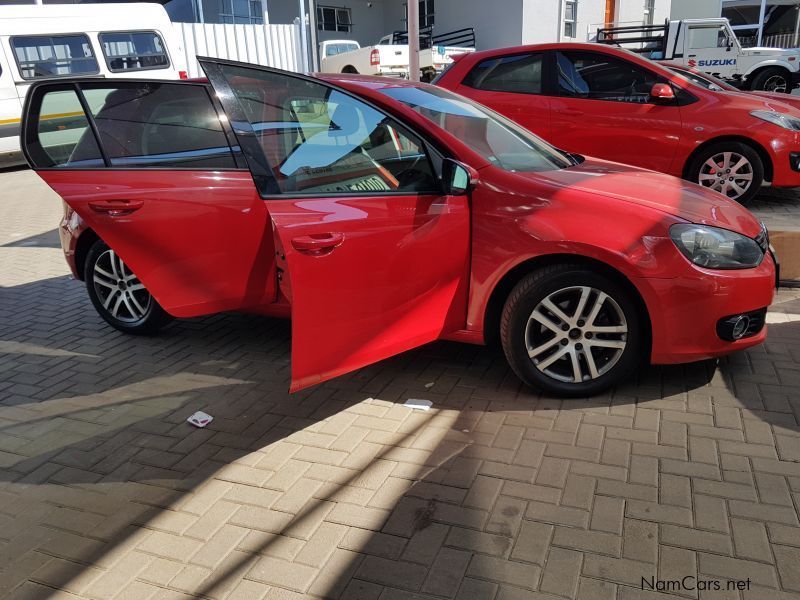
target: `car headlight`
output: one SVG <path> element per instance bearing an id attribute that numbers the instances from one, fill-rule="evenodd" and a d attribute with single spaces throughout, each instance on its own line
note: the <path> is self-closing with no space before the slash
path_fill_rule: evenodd
<path id="1" fill-rule="evenodd" d="M 724 229 L 695 224 L 675 224 L 670 229 L 670 236 L 680 252 L 696 265 L 711 269 L 743 269 L 757 267 L 763 259 L 764 253 L 756 241 L 746 236 Z"/>
<path id="2" fill-rule="evenodd" d="M 796 131 L 800 131 L 800 119 L 791 116 L 786 114 L 767 110 L 755 110 L 750 112 L 751 116 L 774 124 L 786 129 Z"/>

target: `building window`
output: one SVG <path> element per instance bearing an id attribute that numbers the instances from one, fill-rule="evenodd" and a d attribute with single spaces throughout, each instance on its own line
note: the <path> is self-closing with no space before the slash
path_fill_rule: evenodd
<path id="1" fill-rule="evenodd" d="M 221 23 L 232 24 L 259 24 L 263 23 L 263 10 L 261 0 L 219 0 L 219 15 Z"/>
<path id="2" fill-rule="evenodd" d="M 323 6 L 317 6 L 317 17 L 318 29 L 324 31 L 350 32 L 352 25 L 350 9 L 345 7 L 340 8 Z"/>
<path id="3" fill-rule="evenodd" d="M 419 28 L 433 27 L 435 23 L 435 0 L 419 0 L 418 4 L 419 8 Z M 407 3 L 403 3 L 403 22 L 407 30 Z"/>
<path id="4" fill-rule="evenodd" d="M 652 25 L 654 21 L 654 16 L 655 0 L 645 0 L 644 11 L 644 25 Z"/>
<path id="5" fill-rule="evenodd" d="M 434 0 L 419 0 L 419 23 L 420 27 L 429 27 L 434 25 L 435 17 L 435 11 Z"/>
<path id="6" fill-rule="evenodd" d="M 565 0 L 564 11 L 564 37 L 573 38 L 577 37 L 577 0 Z"/>

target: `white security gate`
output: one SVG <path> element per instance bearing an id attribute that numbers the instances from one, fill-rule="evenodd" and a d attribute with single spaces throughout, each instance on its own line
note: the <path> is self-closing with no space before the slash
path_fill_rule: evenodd
<path id="1" fill-rule="evenodd" d="M 253 25 L 245 24 L 174 23 L 175 30 L 182 36 L 182 45 L 188 72 L 190 77 L 202 77 L 203 74 L 196 59 L 198 55 L 242 61 L 294 71 L 301 71 L 300 38 L 298 25 L 292 24 Z"/>

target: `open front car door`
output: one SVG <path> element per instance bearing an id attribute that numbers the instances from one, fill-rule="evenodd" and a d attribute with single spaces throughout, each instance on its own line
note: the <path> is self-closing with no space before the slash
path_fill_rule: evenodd
<path id="1" fill-rule="evenodd" d="M 319 80 L 281 71 L 215 59 L 199 59 L 229 119 L 272 222 L 281 285 L 292 306 L 292 392 L 432 341 L 464 326 L 468 286 L 470 223 L 468 197 L 444 195 L 438 172 L 443 160 L 418 134 L 363 99 Z"/>

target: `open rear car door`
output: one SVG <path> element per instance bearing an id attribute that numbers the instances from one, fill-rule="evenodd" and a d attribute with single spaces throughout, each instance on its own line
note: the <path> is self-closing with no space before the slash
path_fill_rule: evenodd
<path id="1" fill-rule="evenodd" d="M 281 285 L 292 305 L 292 392 L 431 341 L 464 327 L 468 288 L 470 224 L 468 196 L 444 196 L 437 167 L 442 161 L 417 134 L 373 105 L 325 82 L 296 74 L 217 59 L 199 59 L 229 119 L 273 224 Z"/>

